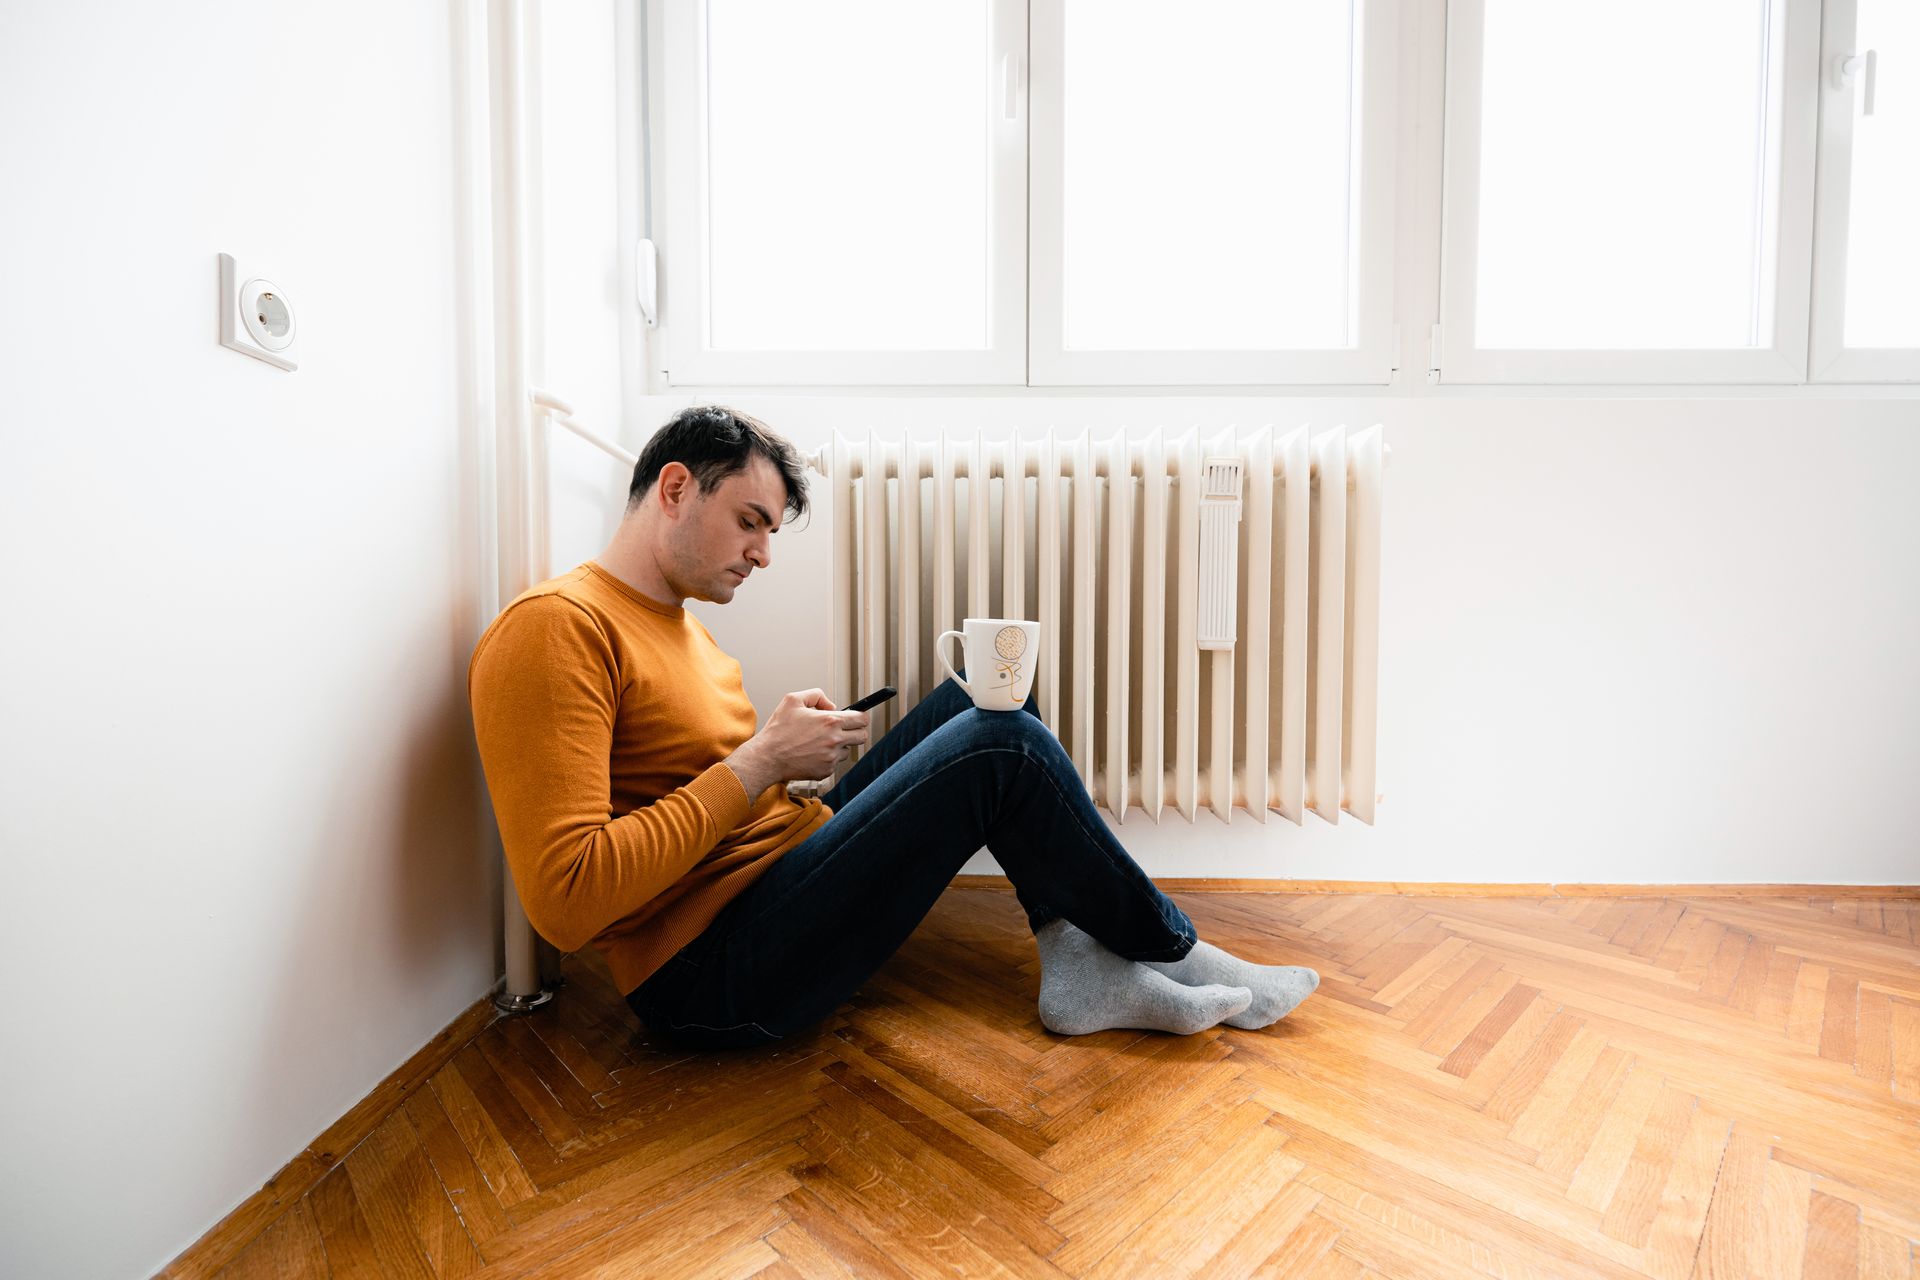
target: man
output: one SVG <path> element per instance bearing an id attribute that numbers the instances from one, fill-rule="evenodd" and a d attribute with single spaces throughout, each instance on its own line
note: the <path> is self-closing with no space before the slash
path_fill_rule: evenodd
<path id="1" fill-rule="evenodd" d="M 793 447 L 754 419 L 719 406 L 683 411 L 653 436 L 635 466 L 625 518 L 602 555 L 515 598 L 480 638 L 468 674 L 476 734 L 513 881 L 535 930 L 565 952 L 594 944 L 638 1017 L 664 1040 L 702 1048 L 764 1044 L 813 1026 L 833 1012 L 906 941 L 960 867 L 984 844 L 1004 868 L 1035 932 L 1043 969 L 1038 1008 L 1043 1025 L 1062 1035 L 1125 1027 L 1192 1033 L 1221 1021 L 1248 1029 L 1272 1024 L 1319 985 L 1311 968 L 1251 964 L 1198 940 L 1192 922 L 1138 867 L 1101 821 L 1066 753 L 1028 700 L 1025 713 L 980 711 L 951 679 L 914 706 L 823 798 L 793 799 L 784 783 L 824 777 L 868 738 L 868 714 L 839 711 L 821 688 L 786 694 L 759 730 L 740 672 L 683 601 L 729 602 L 754 570 L 766 570 L 784 516 L 808 511 L 805 474 Z"/>

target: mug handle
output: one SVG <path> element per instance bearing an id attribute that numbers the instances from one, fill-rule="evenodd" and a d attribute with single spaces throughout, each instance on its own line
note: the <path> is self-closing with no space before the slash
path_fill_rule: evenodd
<path id="1" fill-rule="evenodd" d="M 950 630 L 942 633 L 936 640 L 934 646 L 936 658 L 940 665 L 955 682 L 972 697 L 973 691 L 969 683 L 961 678 L 948 659 L 945 647 L 946 641 L 951 637 L 958 637 L 964 642 L 964 632 L 957 630 Z"/>

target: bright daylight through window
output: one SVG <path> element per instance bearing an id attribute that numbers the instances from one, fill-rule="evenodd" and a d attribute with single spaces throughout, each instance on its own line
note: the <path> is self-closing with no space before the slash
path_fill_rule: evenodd
<path id="1" fill-rule="evenodd" d="M 1065 347 L 1086 350 L 1275 349 L 1346 346 L 1355 340 L 1352 292 L 1358 196 L 1353 112 L 1353 6 L 1344 0 L 1276 5 L 1264 0 L 1184 6 L 1175 13 L 1154 0 L 1068 0 L 1065 17 L 1063 249 Z"/>
<path id="2" fill-rule="evenodd" d="M 989 11 L 985 3 L 900 4 L 890 0 L 838 0 L 830 5 L 774 0 L 718 0 L 708 5 L 706 213 L 709 242 L 709 344 L 715 350 L 979 350 L 987 343 L 989 199 Z"/>
<path id="3" fill-rule="evenodd" d="M 1855 47 L 1875 50 L 1878 62 L 1874 115 L 1856 113 L 1853 120 L 1844 332 L 1845 346 L 1864 348 L 1920 348 L 1920 4 L 1912 0 L 1858 0 Z"/>
<path id="4" fill-rule="evenodd" d="M 1765 344 L 1770 333 L 1773 194 L 1767 188 L 1769 51 L 1765 0 L 1618 0 L 1602 5 L 1486 0 L 1475 341 L 1484 348 L 1733 348 Z"/>

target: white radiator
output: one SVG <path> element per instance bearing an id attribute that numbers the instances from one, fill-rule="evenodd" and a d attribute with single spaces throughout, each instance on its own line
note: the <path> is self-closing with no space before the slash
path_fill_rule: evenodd
<path id="1" fill-rule="evenodd" d="M 1056 439 L 834 439 L 809 460 L 827 480 L 833 508 L 832 678 L 838 706 L 887 683 L 901 695 L 872 714 L 874 742 L 940 681 L 931 657 L 931 639 L 968 616 L 1023 617 L 1041 622 L 1041 655 L 1033 696 L 1095 801 L 1121 822 L 1136 805 L 1157 822 L 1169 802 L 1189 821 L 1203 805 L 1227 821 L 1238 807 L 1265 821 L 1270 809 L 1300 824 L 1309 810 L 1336 824 L 1342 809 L 1370 824 L 1374 819 L 1381 506 L 1386 447 L 1377 424 L 1349 437 L 1346 428 L 1214 435 Z"/>

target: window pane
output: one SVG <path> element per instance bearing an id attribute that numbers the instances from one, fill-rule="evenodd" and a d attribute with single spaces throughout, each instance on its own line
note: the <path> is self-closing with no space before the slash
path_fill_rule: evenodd
<path id="1" fill-rule="evenodd" d="M 786 0 L 711 0 L 708 11 L 707 221 L 709 240 L 709 345 L 716 349 L 829 350 L 982 350 L 988 346 L 989 179 L 989 12 L 985 0 L 920 4 L 859 0 L 801 4 Z"/>
<path id="2" fill-rule="evenodd" d="M 1864 73 L 1854 81 L 1851 177 L 1843 344 L 1850 347 L 1920 347 L 1920 8 L 1910 0 L 1858 0 L 1855 51 L 1876 50 L 1878 67 L 1874 116 L 1863 116 Z"/>
<path id="3" fill-rule="evenodd" d="M 1236 350 L 1348 346 L 1358 167 L 1354 161 L 1355 5 L 1346 0 L 1195 0 L 1171 10 L 1159 0 L 1068 0 L 1064 11 L 1063 338 L 1067 349 Z"/>
<path id="4" fill-rule="evenodd" d="M 1475 344 L 1486 348 L 1735 348 L 1755 346 L 1769 332 L 1771 192 L 1766 191 L 1767 101 L 1771 59 L 1766 0 L 1610 0 L 1485 0 Z"/>

